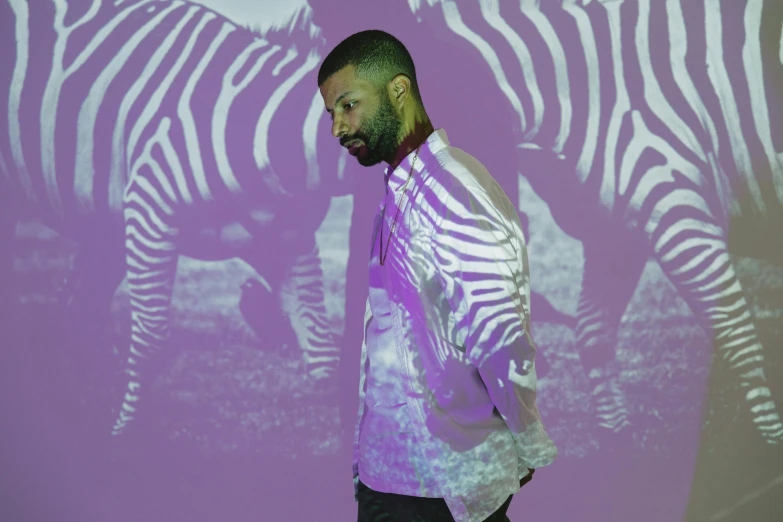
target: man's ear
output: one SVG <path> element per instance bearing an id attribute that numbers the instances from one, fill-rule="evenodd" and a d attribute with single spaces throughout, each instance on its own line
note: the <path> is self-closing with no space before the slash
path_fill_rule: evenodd
<path id="1" fill-rule="evenodd" d="M 390 94 L 392 98 L 398 105 L 402 105 L 410 94 L 411 86 L 411 82 L 409 78 L 403 74 L 399 74 L 393 78 L 390 84 Z"/>

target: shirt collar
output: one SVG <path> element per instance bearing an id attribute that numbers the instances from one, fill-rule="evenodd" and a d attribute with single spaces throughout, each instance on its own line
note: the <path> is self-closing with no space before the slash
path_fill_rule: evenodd
<path id="1" fill-rule="evenodd" d="M 413 170 L 413 178 L 418 173 L 424 170 L 428 160 L 432 158 L 439 151 L 450 145 L 445 130 L 441 129 L 435 129 L 420 146 L 415 164 Z M 396 168 L 392 170 L 390 166 L 388 166 L 384 178 L 386 186 L 386 194 L 393 192 L 396 194 L 400 192 L 408 179 L 411 169 L 411 163 L 416 155 L 416 148 L 404 158 Z"/>

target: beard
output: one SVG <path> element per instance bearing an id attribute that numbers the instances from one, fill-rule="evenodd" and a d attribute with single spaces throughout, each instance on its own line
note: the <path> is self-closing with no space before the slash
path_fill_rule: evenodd
<path id="1" fill-rule="evenodd" d="M 395 156 L 399 143 L 399 135 L 402 124 L 401 118 L 395 109 L 384 90 L 380 94 L 380 105 L 375 114 L 362 125 L 362 129 L 358 131 L 352 136 L 343 138 L 340 143 L 344 144 L 356 140 L 361 140 L 363 144 L 356 156 L 358 163 L 365 167 L 375 165 L 385 160 L 389 161 Z"/>

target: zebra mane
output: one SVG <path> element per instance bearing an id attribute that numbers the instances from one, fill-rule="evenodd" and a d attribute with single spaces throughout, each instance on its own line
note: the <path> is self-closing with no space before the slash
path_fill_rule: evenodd
<path id="1" fill-rule="evenodd" d="M 509 0 L 519 3 L 521 7 L 533 8 L 538 9 L 543 4 L 580 5 L 585 6 L 594 1 L 604 4 L 614 2 L 623 1 L 625 0 Z M 428 9 L 438 6 L 446 2 L 455 0 L 407 0 L 408 5 L 412 13 L 416 15 L 424 9 L 424 3 Z M 502 0 L 476 0 L 477 2 L 482 3 L 489 1 L 504 1 Z"/>
<path id="2" fill-rule="evenodd" d="M 304 32 L 309 40 L 317 40 L 321 35 L 321 29 L 312 22 L 313 10 L 306 2 L 294 11 L 290 18 L 264 28 L 260 22 L 254 21 L 240 22 L 232 19 L 222 12 L 216 10 L 210 5 L 203 3 L 199 0 L 181 0 L 188 4 L 198 6 L 200 10 L 212 13 L 221 19 L 225 20 L 234 25 L 245 29 L 260 37 L 267 39 L 277 34 L 284 35 L 289 38 L 295 34 L 300 35 Z M 141 0 L 113 0 L 113 6 L 121 6 L 135 3 Z M 164 4 L 172 2 L 170 0 L 157 0 L 157 2 Z"/>
<path id="3" fill-rule="evenodd" d="M 326 42 L 322 35 L 322 30 L 313 23 L 313 10 L 306 2 L 295 10 L 289 18 L 266 27 L 257 21 L 236 21 L 221 12 L 214 9 L 209 5 L 205 5 L 198 0 L 182 0 L 188 4 L 197 5 L 202 11 L 208 11 L 239 28 L 245 29 L 254 35 L 274 43 L 278 38 L 286 45 L 291 41 L 292 37 L 300 42 L 310 42 L 315 46 L 323 46 Z M 136 2 L 140 0 L 114 0 L 114 6 Z M 167 3 L 171 0 L 157 0 L 162 3 Z"/>
<path id="4" fill-rule="evenodd" d="M 265 39 L 273 41 L 277 35 L 288 40 L 293 36 L 299 35 L 312 41 L 317 44 L 321 44 L 325 43 L 321 34 L 321 29 L 313 23 L 313 9 L 306 3 L 294 11 L 288 20 L 283 20 L 264 29 L 259 22 L 250 22 L 240 25 L 256 35 Z"/>

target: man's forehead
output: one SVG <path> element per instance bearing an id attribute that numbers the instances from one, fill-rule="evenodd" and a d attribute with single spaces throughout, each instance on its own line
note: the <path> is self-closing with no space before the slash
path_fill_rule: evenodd
<path id="1" fill-rule="evenodd" d="M 331 76 L 321 87 L 321 92 L 327 107 L 331 107 L 332 104 L 338 103 L 339 98 L 350 93 L 364 89 L 367 82 L 359 78 L 353 65 L 348 65 Z"/>

